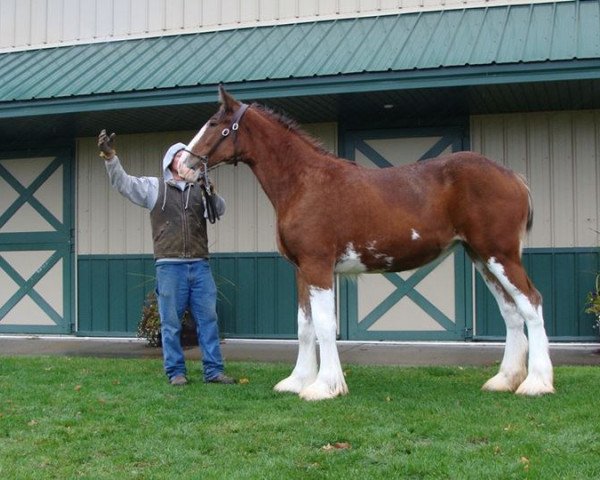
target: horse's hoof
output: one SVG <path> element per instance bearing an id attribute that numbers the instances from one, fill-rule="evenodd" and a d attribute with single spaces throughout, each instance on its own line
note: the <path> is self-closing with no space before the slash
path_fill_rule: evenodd
<path id="1" fill-rule="evenodd" d="M 518 388 L 515 393 L 519 395 L 532 396 L 538 396 L 555 393 L 555 390 L 552 384 L 552 381 L 543 381 L 542 379 L 528 376 L 522 384 Z"/>
<path id="2" fill-rule="evenodd" d="M 304 384 L 310 384 L 310 382 L 304 382 L 300 379 L 292 375 L 284 379 L 274 386 L 274 391 L 281 392 L 298 394 L 302 391 Z"/>
<path id="3" fill-rule="evenodd" d="M 340 395 L 344 395 L 349 392 L 345 383 L 341 384 L 336 384 L 333 386 L 329 386 L 323 382 L 317 381 L 302 390 L 299 395 L 303 399 L 309 401 L 325 400 L 334 398 Z"/>
<path id="4" fill-rule="evenodd" d="M 482 390 L 496 392 L 514 392 L 524 380 L 526 376 L 526 372 L 521 373 L 517 372 L 511 373 L 501 371 L 489 380 L 483 385 Z"/>

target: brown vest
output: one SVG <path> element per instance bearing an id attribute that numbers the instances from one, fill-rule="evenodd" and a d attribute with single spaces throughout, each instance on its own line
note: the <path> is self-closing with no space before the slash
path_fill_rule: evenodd
<path id="1" fill-rule="evenodd" d="M 188 183 L 184 191 L 163 181 L 159 181 L 159 189 L 157 201 L 150 213 L 153 241 L 154 258 L 204 258 L 208 256 L 208 243 L 206 226 L 205 211 L 201 189 L 198 184 Z"/>

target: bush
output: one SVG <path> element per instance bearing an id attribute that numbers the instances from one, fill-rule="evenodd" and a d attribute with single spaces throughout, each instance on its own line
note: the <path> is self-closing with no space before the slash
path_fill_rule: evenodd
<path id="1" fill-rule="evenodd" d="M 596 277 L 595 287 L 594 291 L 588 293 L 586 300 L 586 304 L 588 308 L 586 308 L 585 312 L 594 315 L 594 327 L 600 334 L 600 273 Z"/>
<path id="2" fill-rule="evenodd" d="M 162 343 L 161 328 L 156 295 L 152 290 L 147 296 L 142 309 L 142 316 L 138 324 L 137 333 L 137 337 L 146 339 L 148 346 L 155 347 L 161 347 Z M 197 345 L 197 337 L 195 327 L 195 323 L 187 310 L 184 314 L 182 321 L 181 342 L 183 346 L 190 346 Z"/>

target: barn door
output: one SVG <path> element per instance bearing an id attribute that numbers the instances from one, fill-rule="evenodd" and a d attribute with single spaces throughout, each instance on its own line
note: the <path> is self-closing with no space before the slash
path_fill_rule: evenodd
<path id="1" fill-rule="evenodd" d="M 72 314 L 72 257 L 73 253 L 71 193 L 71 155 L 67 152 L 59 155 L 20 156 L 0 157 L 0 333 L 70 333 Z"/>
<path id="2" fill-rule="evenodd" d="M 354 340 L 459 340 L 468 336 L 472 313 L 471 270 L 462 247 L 458 247 L 448 255 L 416 270 L 398 273 L 360 275 L 355 282 L 340 278 L 339 289 L 340 311 L 340 327 L 342 337 Z M 429 158 L 454 151 L 462 150 L 463 131 L 459 130 L 435 130 L 397 131 L 355 132 L 348 134 L 345 143 L 345 156 L 362 165 L 373 168 L 386 168 Z"/>

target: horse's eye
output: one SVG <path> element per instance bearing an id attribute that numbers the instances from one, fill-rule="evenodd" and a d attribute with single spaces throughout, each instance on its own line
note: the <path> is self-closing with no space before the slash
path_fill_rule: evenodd
<path id="1" fill-rule="evenodd" d="M 208 125 L 211 127 L 213 127 L 217 126 L 217 122 L 214 120 L 210 120 Z"/>

